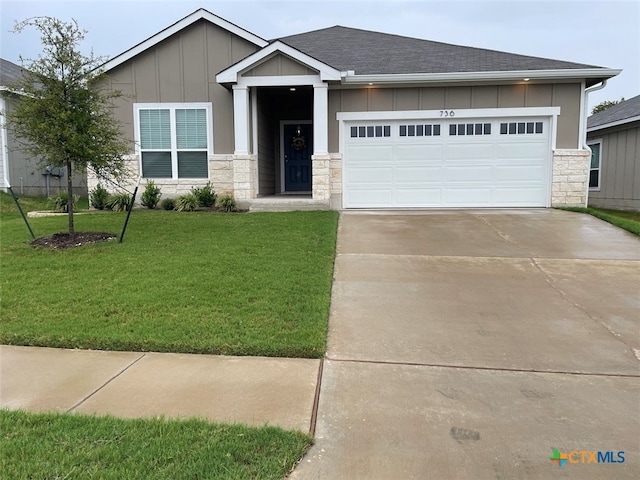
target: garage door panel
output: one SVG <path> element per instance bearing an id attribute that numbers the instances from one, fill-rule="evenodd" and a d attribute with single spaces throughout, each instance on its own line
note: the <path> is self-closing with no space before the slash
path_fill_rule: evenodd
<path id="1" fill-rule="evenodd" d="M 442 145 L 396 145 L 393 151 L 393 157 L 398 162 L 408 162 L 412 161 L 427 162 L 435 162 L 440 163 L 443 155 L 443 149 Z"/>
<path id="2" fill-rule="evenodd" d="M 355 168 L 350 171 L 349 183 L 353 185 L 366 185 L 374 183 L 381 185 L 391 185 L 393 174 L 393 168 L 389 167 L 368 167 Z"/>
<path id="3" fill-rule="evenodd" d="M 445 166 L 443 173 L 443 180 L 447 183 L 455 182 L 474 183 L 484 183 L 491 182 L 492 178 L 492 166 L 472 165 L 466 164 L 468 165 L 452 166 Z"/>
<path id="4" fill-rule="evenodd" d="M 547 141 L 539 141 L 537 142 L 525 142 L 518 144 L 495 144 L 495 159 L 536 159 L 540 162 L 545 158 L 548 150 Z"/>
<path id="5" fill-rule="evenodd" d="M 363 164 L 382 163 L 386 164 L 392 156 L 393 148 L 391 145 L 383 145 L 362 145 L 352 146 L 347 149 L 346 154 L 348 157 L 354 160 L 353 165 Z"/>
<path id="6" fill-rule="evenodd" d="M 478 162 L 486 161 L 490 161 L 493 157 L 494 146 L 491 144 L 469 143 L 471 144 L 447 144 L 444 150 L 444 158 L 449 162 L 459 160 L 467 161 L 471 159 Z"/>
<path id="7" fill-rule="evenodd" d="M 490 205 L 491 201 L 491 188 L 485 187 L 486 188 L 454 187 L 448 187 L 444 189 L 443 195 L 443 199 L 445 203 L 451 206 L 466 206 L 479 205 L 483 206 Z"/>
<path id="8" fill-rule="evenodd" d="M 396 197 L 395 206 L 402 207 L 412 207 L 416 205 L 433 206 L 441 205 L 442 201 L 442 189 L 437 187 L 420 187 L 418 188 L 408 188 L 396 191 Z"/>
<path id="9" fill-rule="evenodd" d="M 494 166 L 494 179 L 499 182 L 530 181 L 534 181 L 540 184 L 543 182 L 539 179 L 544 178 L 545 173 L 545 169 L 543 165 L 529 164 L 522 165 L 514 165 Z"/>
<path id="10" fill-rule="evenodd" d="M 394 202 L 394 191 L 390 188 L 379 188 L 374 190 L 370 189 L 362 189 L 354 188 L 344 195 L 349 206 L 356 206 L 367 205 L 373 207 L 378 207 L 393 206 Z"/>
<path id="11" fill-rule="evenodd" d="M 435 183 L 440 184 L 442 180 L 442 168 L 438 166 L 436 167 L 397 167 L 394 171 L 394 180 L 396 183 L 403 184 L 419 182 Z"/>

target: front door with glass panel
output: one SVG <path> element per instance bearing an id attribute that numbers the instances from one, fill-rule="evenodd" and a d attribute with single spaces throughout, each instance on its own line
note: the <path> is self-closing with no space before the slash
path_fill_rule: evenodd
<path id="1" fill-rule="evenodd" d="M 284 192 L 307 192 L 311 191 L 311 156 L 313 151 L 312 140 L 312 135 L 313 129 L 311 124 L 292 123 L 283 125 Z"/>

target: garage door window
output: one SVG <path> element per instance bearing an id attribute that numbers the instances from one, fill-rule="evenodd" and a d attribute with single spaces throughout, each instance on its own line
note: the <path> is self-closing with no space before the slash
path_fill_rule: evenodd
<path id="1" fill-rule="evenodd" d="M 361 138 L 384 137 L 391 137 L 391 125 L 376 125 L 374 126 L 352 126 L 350 129 L 350 138 Z"/>
<path id="2" fill-rule="evenodd" d="M 399 136 L 404 137 L 411 137 L 418 136 L 416 137 L 429 136 L 439 136 L 441 131 L 441 125 L 437 124 L 414 124 L 410 125 L 399 125 Z"/>
<path id="3" fill-rule="evenodd" d="M 466 124 L 451 124 L 449 127 L 449 134 L 452 136 L 475 135 L 491 135 L 491 123 L 468 123 Z"/>
<path id="4" fill-rule="evenodd" d="M 512 122 L 508 123 L 500 123 L 500 134 L 504 135 L 508 135 L 537 134 L 543 134 L 543 122 Z"/>

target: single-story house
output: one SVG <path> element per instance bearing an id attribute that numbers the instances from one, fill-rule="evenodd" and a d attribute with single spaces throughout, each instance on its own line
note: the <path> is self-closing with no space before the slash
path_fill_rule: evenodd
<path id="1" fill-rule="evenodd" d="M 11 128 L 7 127 L 4 117 L 0 116 L 0 191 L 7 191 L 7 186 L 11 186 L 16 194 L 31 196 L 54 195 L 67 190 L 66 170 L 62 168 L 56 168 L 29 156 L 20 149 L 20 143 L 13 133 Z M 23 77 L 23 71 L 22 67 L 4 59 L 0 59 L 0 115 L 12 108 L 18 100 L 20 92 L 13 90 L 12 85 Z M 87 180 L 85 174 L 75 174 L 74 179 L 74 194 L 87 195 Z"/>
<path id="2" fill-rule="evenodd" d="M 233 194 L 239 204 L 294 194 L 334 209 L 369 208 L 480 207 L 549 207 L 553 205 L 587 205 L 590 152 L 585 144 L 587 92 L 590 87 L 618 74 L 620 70 L 448 44 L 339 26 L 292 35 L 268 41 L 201 8 L 104 64 L 111 88 L 127 93 L 115 111 L 131 140 L 130 168 L 144 179 L 152 179 L 168 197 L 211 182 L 217 192 Z M 89 178 L 91 189 L 98 179 Z"/>
<path id="3" fill-rule="evenodd" d="M 592 151 L 590 170 L 588 205 L 596 207 L 619 209 L 640 210 L 640 94 L 589 117 L 587 124 L 587 142 Z"/>

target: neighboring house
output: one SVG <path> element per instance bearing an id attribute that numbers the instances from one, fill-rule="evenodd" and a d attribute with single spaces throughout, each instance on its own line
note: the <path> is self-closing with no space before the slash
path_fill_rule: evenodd
<path id="1" fill-rule="evenodd" d="M 47 167 L 46 163 L 43 163 L 21 151 L 20 144 L 13 134 L 12 130 L 6 126 L 4 117 L 0 117 L 0 190 L 7 192 L 7 187 L 11 186 L 16 194 L 34 196 L 50 194 L 54 195 L 68 188 L 64 169 Z M 22 67 L 6 60 L 0 58 L 0 114 L 10 110 L 18 100 L 20 92 L 14 91 L 10 86 L 22 78 L 23 74 Z M 75 175 L 74 180 L 74 193 L 83 195 L 87 195 L 86 175 Z"/>
<path id="2" fill-rule="evenodd" d="M 589 205 L 595 207 L 640 210 L 640 94 L 589 117 L 587 125 L 587 142 L 592 151 L 589 186 Z"/>
<path id="3" fill-rule="evenodd" d="M 217 192 L 233 194 L 239 204 L 251 204 L 256 198 L 297 194 L 332 208 L 515 207 L 543 207 L 586 204 L 590 153 L 585 144 L 587 89 L 621 72 L 600 67 L 453 45 L 338 26 L 267 41 L 201 8 L 103 65 L 111 86 L 129 96 L 118 105 L 116 117 L 127 126 L 131 142 L 130 168 L 145 179 L 151 179 L 170 197 L 211 181 Z M 98 182 L 90 177 L 90 189 Z"/>

